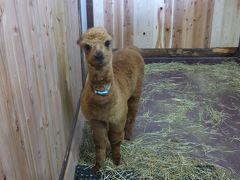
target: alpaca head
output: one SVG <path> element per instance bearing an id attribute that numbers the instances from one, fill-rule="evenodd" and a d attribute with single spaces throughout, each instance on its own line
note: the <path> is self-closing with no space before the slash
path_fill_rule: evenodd
<path id="1" fill-rule="evenodd" d="M 100 27 L 95 27 L 97 28 L 92 28 L 87 31 L 82 37 L 79 41 L 79 43 L 81 47 L 84 51 L 86 59 L 88 64 L 95 67 L 99 67 L 104 66 L 112 62 L 112 47 L 111 42 L 112 38 L 111 37 L 104 28 Z"/>

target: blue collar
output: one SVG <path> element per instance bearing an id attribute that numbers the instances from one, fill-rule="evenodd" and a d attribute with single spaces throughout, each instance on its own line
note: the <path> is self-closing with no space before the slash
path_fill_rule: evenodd
<path id="1" fill-rule="evenodd" d="M 94 90 L 94 93 L 101 96 L 105 96 L 109 94 L 110 93 L 111 85 L 112 84 L 107 84 L 103 86 L 103 90 Z"/>

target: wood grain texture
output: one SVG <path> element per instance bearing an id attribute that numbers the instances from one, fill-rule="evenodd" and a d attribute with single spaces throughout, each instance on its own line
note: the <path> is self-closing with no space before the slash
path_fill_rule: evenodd
<path id="1" fill-rule="evenodd" d="M 163 14 L 164 14 L 163 8 L 162 6 L 158 8 L 158 17 L 157 15 L 158 21 L 158 34 L 156 43 L 155 48 L 164 48 L 165 46 L 164 42 L 165 42 L 164 34 L 162 30 L 164 28 L 160 28 L 164 26 L 164 18 Z"/>
<path id="2" fill-rule="evenodd" d="M 102 1 L 104 2 L 104 25 L 108 33 L 112 36 L 113 36 L 113 25 L 114 27 L 113 18 L 113 0 L 106 0 Z"/>
<path id="3" fill-rule="evenodd" d="M 203 47 L 211 47 L 210 42 L 211 44 L 211 34 L 213 23 L 213 15 L 215 0 L 209 0 L 206 8 L 207 8 L 206 24 L 205 38 Z"/>
<path id="4" fill-rule="evenodd" d="M 165 48 L 170 48 L 171 44 L 171 33 L 173 29 L 171 27 L 171 20 L 173 19 L 171 19 L 173 11 L 172 13 L 172 5 L 174 0 L 167 0 L 169 1 L 165 1 L 165 28 L 164 26 L 165 30 L 164 28 L 165 32 Z"/>
<path id="5" fill-rule="evenodd" d="M 113 40 L 113 44 L 114 42 L 113 47 L 116 48 L 122 48 L 123 46 L 123 1 L 115 1 L 114 4 L 113 15 L 114 19 L 114 23 Z"/>
<path id="6" fill-rule="evenodd" d="M 183 36 L 182 38 L 183 26 L 183 20 L 182 20 L 184 9 L 184 0 L 175 0 L 175 4 L 174 15 L 175 18 L 174 22 L 174 26 L 173 43 L 173 47 L 177 48 L 181 48 L 182 47 L 182 43 L 183 39 L 182 41 Z"/>
<path id="7" fill-rule="evenodd" d="M 121 48 L 121 41 L 124 40 L 123 46 L 132 45 L 136 45 L 142 48 L 196 48 L 219 47 L 236 47 L 238 44 L 238 38 L 240 34 L 240 15 L 239 0 L 232 0 L 230 1 L 224 0 L 153 0 L 149 1 L 145 0 L 112 0 L 111 3 L 105 3 L 104 8 L 99 7 L 99 1 L 93 4 L 98 15 L 103 14 L 111 8 L 113 20 L 104 23 L 100 23 L 100 25 L 113 28 L 113 34 L 114 38 L 113 43 L 115 48 Z M 124 23 L 124 33 L 121 32 L 121 20 L 122 16 Z M 101 16 L 95 16 L 95 19 L 99 22 L 101 22 Z M 114 8 L 110 7 L 112 2 L 114 4 Z M 120 5 L 123 4 L 123 11 L 120 10 L 122 6 Z M 110 1 L 110 0 L 105 0 L 105 2 Z M 113 25 L 107 23 L 113 23 Z"/>
<path id="8" fill-rule="evenodd" d="M 84 122 L 85 124 L 86 120 L 82 113 L 80 111 L 78 118 L 75 131 L 74 132 L 71 149 L 70 150 L 68 162 L 67 167 L 65 173 L 64 180 L 74 179 L 75 171 L 76 164 L 78 163 L 79 155 L 79 150 L 81 145 L 83 133 Z"/>
<path id="9" fill-rule="evenodd" d="M 93 15 L 94 17 L 93 12 L 93 0 L 87 0 L 87 9 L 86 10 L 88 22 L 87 20 L 87 27 L 90 28 L 94 26 L 94 19 Z"/>
<path id="10" fill-rule="evenodd" d="M 93 11 L 94 23 L 94 27 L 98 27 L 100 26 L 104 27 L 104 0 L 93 0 Z"/>
<path id="11" fill-rule="evenodd" d="M 195 0 L 194 2 L 193 0 L 194 6 L 194 12 L 192 24 L 193 24 L 193 36 L 194 42 L 193 40 L 192 47 L 195 48 L 200 48 L 209 47 L 209 45 L 210 33 L 209 28 L 211 28 L 212 13 L 213 5 L 212 0 L 204 1 L 199 1 Z"/>
<path id="12" fill-rule="evenodd" d="M 124 0 L 124 35 L 123 33 L 124 41 L 124 47 L 131 45 L 133 45 L 133 29 L 134 31 L 133 22 L 133 17 L 134 19 L 133 14 L 134 14 L 133 10 L 133 6 L 134 6 L 133 0 Z"/>
<path id="13" fill-rule="evenodd" d="M 42 1 L 28 1 L 6 0 L 0 0 L 0 40 L 1 44 L 0 49 L 0 114 L 0 145 L 0 177 L 8 179 L 57 179 L 60 172 L 62 160 L 64 155 L 69 134 L 72 114 L 76 107 L 76 102 L 75 98 L 79 96 L 82 85 L 81 82 L 81 74 L 80 51 L 76 43 L 79 36 L 79 26 L 78 17 L 77 0 L 69 1 L 46 0 Z"/>
<path id="14" fill-rule="evenodd" d="M 149 58 L 153 57 L 190 57 L 192 58 L 197 57 L 201 58 L 208 57 L 208 58 L 213 57 L 222 57 L 226 59 L 226 57 L 236 57 L 236 54 L 238 49 L 235 47 L 233 48 L 183 48 L 185 49 L 179 48 L 173 48 L 155 49 L 144 49 L 142 52 L 143 57 Z"/>
<path id="15" fill-rule="evenodd" d="M 158 17 L 157 19 L 158 11 L 158 7 L 160 6 L 159 1 L 155 0 L 150 1 L 146 0 L 134 0 L 134 10 L 133 35 L 133 44 L 138 45 L 138 47 L 143 48 L 148 48 L 155 47 L 156 43 L 154 40 L 157 39 L 158 35 Z M 147 6 L 145 5 L 148 4 Z"/>
<path id="16" fill-rule="evenodd" d="M 240 1 L 238 0 L 230 0 L 232 1 L 224 0 L 219 0 L 215 2 L 214 6 L 213 19 L 211 35 L 212 36 L 210 46 L 213 47 L 237 47 L 240 33 Z"/>

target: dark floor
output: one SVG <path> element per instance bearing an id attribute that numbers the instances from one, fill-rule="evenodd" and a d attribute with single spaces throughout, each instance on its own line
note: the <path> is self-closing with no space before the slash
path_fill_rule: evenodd
<path id="1" fill-rule="evenodd" d="M 124 141 L 122 147 L 123 164 L 116 168 L 112 163 L 110 158 L 108 158 L 102 171 L 102 179 L 137 179 L 141 178 L 154 179 L 239 179 L 240 175 L 240 66 L 235 63 L 227 63 L 211 65 L 189 65 L 178 63 L 160 63 L 146 65 L 145 72 L 145 80 L 142 97 L 134 133 L 134 140 L 130 142 Z M 86 127 L 85 139 L 80 152 L 80 164 L 89 166 L 94 163 L 94 150 L 92 142 L 89 138 L 90 137 L 88 128 Z"/>

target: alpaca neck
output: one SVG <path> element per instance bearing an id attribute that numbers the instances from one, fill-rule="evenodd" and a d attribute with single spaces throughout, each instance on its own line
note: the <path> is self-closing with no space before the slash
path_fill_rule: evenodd
<path id="1" fill-rule="evenodd" d="M 104 91 L 110 87 L 111 88 L 114 77 L 113 78 L 113 73 L 112 64 L 110 63 L 102 67 L 98 67 L 90 66 L 88 67 L 89 73 L 89 77 L 90 85 L 94 92 L 98 92 Z"/>

